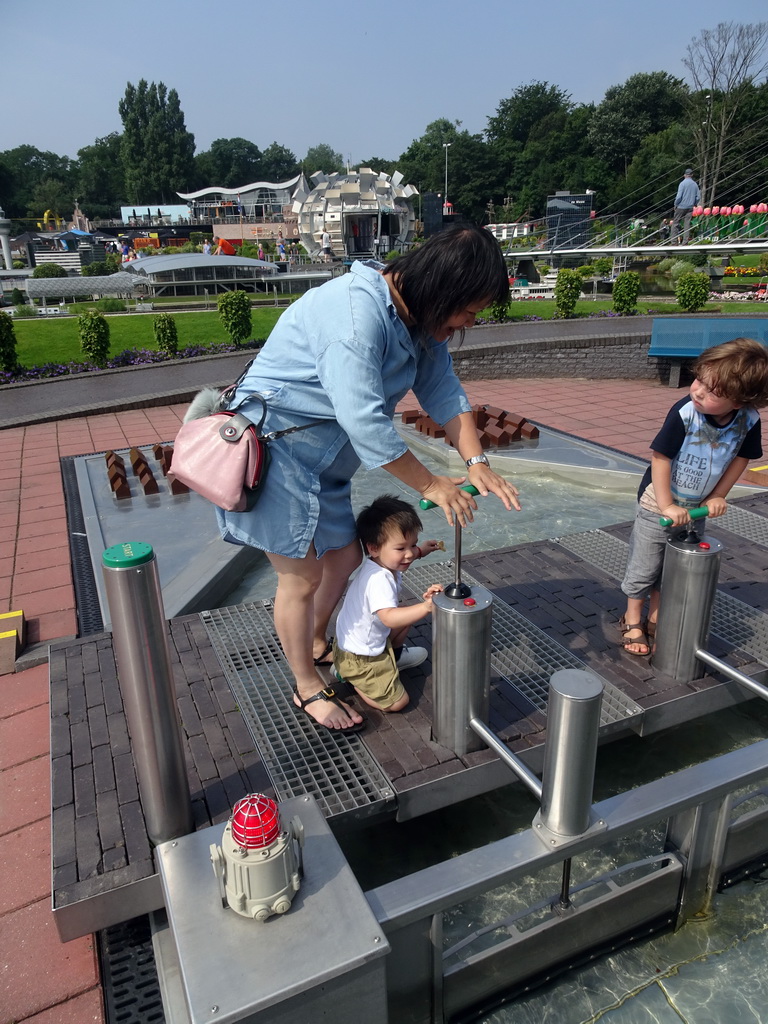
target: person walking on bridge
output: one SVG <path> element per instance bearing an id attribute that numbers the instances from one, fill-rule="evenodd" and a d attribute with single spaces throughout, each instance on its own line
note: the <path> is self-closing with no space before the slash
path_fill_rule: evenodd
<path id="1" fill-rule="evenodd" d="M 674 214 L 671 227 L 670 242 L 674 244 L 678 240 L 680 219 L 683 219 L 683 237 L 682 244 L 688 244 L 693 209 L 701 200 L 700 190 L 693 178 L 693 170 L 689 168 L 684 171 L 684 177 L 679 185 L 674 202 Z"/>

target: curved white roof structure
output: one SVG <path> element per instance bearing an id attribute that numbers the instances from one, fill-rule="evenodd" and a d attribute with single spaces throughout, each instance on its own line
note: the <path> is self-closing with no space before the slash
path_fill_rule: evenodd
<path id="1" fill-rule="evenodd" d="M 85 277 L 27 278 L 25 288 L 30 298 L 60 298 L 87 295 L 130 295 L 139 282 L 133 274 L 121 271 L 113 275 Z"/>
<path id="2" fill-rule="evenodd" d="M 267 189 L 276 191 L 281 190 L 293 192 L 295 186 L 300 185 L 304 177 L 301 173 L 293 178 L 281 183 L 272 183 L 264 181 L 256 182 L 232 188 L 226 188 L 219 186 L 209 186 L 191 193 L 176 193 L 181 199 L 193 201 L 207 196 L 218 195 L 229 196 L 235 198 L 239 196 L 243 199 L 248 193 L 262 189 Z"/>
<path id="3" fill-rule="evenodd" d="M 219 255 L 209 255 L 194 253 L 179 253 L 168 255 L 144 256 L 123 264 L 123 270 L 133 274 L 148 276 L 184 269 L 194 269 L 206 267 L 220 268 L 227 267 L 235 268 L 239 267 L 261 272 L 276 273 L 278 268 L 272 263 L 246 257 Z"/>

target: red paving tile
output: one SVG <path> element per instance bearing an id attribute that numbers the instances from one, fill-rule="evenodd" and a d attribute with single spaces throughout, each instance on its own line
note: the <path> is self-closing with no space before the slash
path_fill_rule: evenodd
<path id="1" fill-rule="evenodd" d="M 49 897 L 51 892 L 51 866 L 50 821 L 46 818 L 17 830 L 0 838 L 0 862 L 3 866 L 3 884 L 0 888 L 0 915 L 20 909 L 30 904 Z"/>
<path id="2" fill-rule="evenodd" d="M 70 585 L 23 595 L 20 600 L 20 605 L 28 620 L 48 612 L 69 610 L 74 607 L 74 588 Z M 12 590 L 12 598 L 16 602 L 16 594 Z"/>
<path id="3" fill-rule="evenodd" d="M 43 704 L 47 705 L 49 697 L 49 680 L 48 665 L 44 664 L 15 674 L 8 674 L 0 676 L 0 726 L 4 717 L 16 715 L 20 712 Z"/>
<path id="4" fill-rule="evenodd" d="M 48 753 L 50 748 L 50 719 L 48 703 L 0 719 L 0 770 L 8 769 Z"/>
<path id="5" fill-rule="evenodd" d="M 31 1017 L 26 1018 L 23 1024 L 103 1024 L 105 1017 L 100 986 L 90 990 Z"/>
<path id="6" fill-rule="evenodd" d="M 42 756 L 17 766 L 0 771 L 0 835 L 4 835 L 41 819 L 48 820 L 51 812 L 50 789 L 50 765 L 48 756 Z"/>
<path id="7" fill-rule="evenodd" d="M 36 903 L 0 917 L 0 962 L 5 966 L 0 981 L 0 1021 L 20 1021 L 57 1005 L 72 997 L 96 988 L 99 982 L 97 959 L 92 936 L 61 944 L 53 919 L 49 899 L 42 899 Z"/>
<path id="8" fill-rule="evenodd" d="M 56 565 L 31 571 L 17 572 L 14 577 L 14 595 L 19 596 L 44 591 L 48 591 L 52 588 L 70 585 L 72 578 L 70 568 L 68 563 L 67 565 Z"/>

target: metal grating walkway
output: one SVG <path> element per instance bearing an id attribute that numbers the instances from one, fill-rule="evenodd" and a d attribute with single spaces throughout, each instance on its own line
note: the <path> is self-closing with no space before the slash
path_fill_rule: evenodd
<path id="1" fill-rule="evenodd" d="M 715 597 L 711 627 L 711 632 L 728 645 L 739 648 L 761 663 L 768 665 L 768 616 L 729 594 L 718 591 Z M 599 530 L 556 538 L 555 542 L 614 578 L 622 580 L 626 566 L 628 544 L 618 538 Z M 748 514 L 741 510 L 737 510 L 743 515 Z"/>
<path id="2" fill-rule="evenodd" d="M 292 710 L 293 681 L 274 630 L 271 601 L 239 605 L 201 612 L 200 616 L 248 727 L 258 746 L 279 800 L 309 794 L 316 799 L 325 817 L 345 816 L 357 821 L 385 812 L 389 804 L 394 811 L 394 795 L 388 778 L 359 735 L 347 736 L 341 733 L 315 728 L 302 712 Z"/>
<path id="3" fill-rule="evenodd" d="M 724 516 L 712 523 L 720 529 L 724 529 L 761 546 L 768 547 L 768 518 L 732 504 Z"/>
<path id="4" fill-rule="evenodd" d="M 493 674 L 501 677 L 518 690 L 540 711 L 546 714 L 550 675 L 561 669 L 586 669 L 583 662 L 494 594 L 491 653 L 491 665 Z M 643 709 L 601 676 L 604 687 L 601 716 L 601 728 L 628 722 L 643 715 Z M 404 585 L 416 596 L 420 596 L 436 578 L 435 568 L 444 567 L 449 576 L 448 568 L 452 563 L 431 563 L 428 568 L 413 564 L 404 577 Z M 483 585 L 463 568 L 461 579 L 471 585 Z"/>

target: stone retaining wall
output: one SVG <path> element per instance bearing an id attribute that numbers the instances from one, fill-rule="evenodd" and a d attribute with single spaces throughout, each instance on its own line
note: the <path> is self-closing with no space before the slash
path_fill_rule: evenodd
<path id="1" fill-rule="evenodd" d="M 670 365 L 670 359 L 649 358 L 650 333 L 637 333 L 604 338 L 553 338 L 512 343 L 506 341 L 480 346 L 466 346 L 453 352 L 453 361 L 458 376 L 465 381 L 516 377 L 549 378 L 574 377 L 596 379 L 647 379 L 668 382 Z"/>

